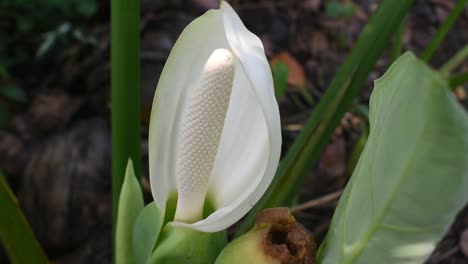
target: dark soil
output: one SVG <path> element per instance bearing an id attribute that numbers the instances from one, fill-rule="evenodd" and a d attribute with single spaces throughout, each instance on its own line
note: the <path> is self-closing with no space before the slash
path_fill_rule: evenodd
<path id="1" fill-rule="evenodd" d="M 109 77 L 109 2 L 100 0 L 99 18 L 94 19 L 85 26 L 85 34 L 96 39 L 96 44 L 92 46 L 75 41 L 70 43 L 62 50 L 63 54 L 39 65 L 32 63 L 15 71 L 14 81 L 22 86 L 31 99 L 27 104 L 5 103 L 12 115 L 6 127 L 0 130 L 0 165 L 14 191 L 37 236 L 53 263 L 111 263 L 112 252 L 111 233 L 111 219 Z M 313 100 L 304 100 L 296 87 L 290 87 L 280 102 L 284 143 L 283 154 L 287 151 L 348 53 L 378 2 L 374 0 L 356 0 L 354 12 L 332 17 L 327 13 L 325 0 L 287 0 L 277 1 L 255 0 L 232 0 L 230 2 L 248 28 L 262 39 L 269 60 L 283 51 L 295 59 L 305 72 L 307 90 Z M 167 57 L 178 36 L 186 25 L 209 8 L 216 7 L 219 0 L 142 0 L 141 27 L 142 134 L 143 164 L 147 164 L 147 133 L 150 109 L 156 84 Z M 348 161 L 361 132 L 361 123 L 365 122 L 360 115 L 352 111 L 346 114 L 316 168 L 312 170 L 298 197 L 299 204 L 343 189 L 350 175 Z M 404 49 L 420 54 L 456 2 L 449 0 L 417 0 L 408 15 L 404 36 Z M 427 263 L 468 263 L 468 256 L 462 252 L 461 234 L 468 229 L 468 206 L 460 214 Z M 295 211 L 295 218 L 311 231 L 319 244 L 326 234 L 336 203 L 335 199 L 313 208 Z M 468 11 L 466 10 L 430 63 L 437 68 L 468 42 Z M 372 88 L 372 81 L 381 76 L 388 66 L 388 51 L 378 62 L 356 100 L 356 106 L 367 105 Z M 146 197 L 150 198 L 146 167 L 143 183 Z M 466 104 L 466 97 L 459 90 L 461 103 Z M 7 263 L 5 258 L 0 252 L 0 263 Z M 468 69 L 468 62 L 461 68 Z"/>

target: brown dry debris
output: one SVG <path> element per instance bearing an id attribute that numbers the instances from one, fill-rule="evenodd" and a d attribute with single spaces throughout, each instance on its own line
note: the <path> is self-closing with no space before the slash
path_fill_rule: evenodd
<path id="1" fill-rule="evenodd" d="M 277 260 L 282 264 L 316 264 L 316 244 L 310 232 L 296 221 L 287 208 L 271 208 L 263 211 L 257 216 L 256 227 L 265 225 L 269 225 L 260 243 L 265 253 Z"/>

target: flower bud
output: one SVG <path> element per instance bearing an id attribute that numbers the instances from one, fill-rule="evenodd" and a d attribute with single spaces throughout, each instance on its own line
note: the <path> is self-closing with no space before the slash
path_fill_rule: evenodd
<path id="1" fill-rule="evenodd" d="M 301 225 L 297 223 L 287 208 L 273 208 L 262 211 L 257 217 L 255 227 L 249 232 L 243 235 L 229 244 L 220 254 L 215 263 L 218 264 L 235 264 L 239 263 L 248 264 L 316 264 L 316 245 L 310 233 Z"/>

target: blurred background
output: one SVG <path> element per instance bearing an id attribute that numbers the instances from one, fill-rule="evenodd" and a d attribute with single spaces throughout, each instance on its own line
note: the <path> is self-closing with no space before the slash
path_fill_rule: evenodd
<path id="1" fill-rule="evenodd" d="M 1 0 L 0 5 L 0 169 L 18 198 L 19 203 L 30 223 L 37 238 L 53 263 L 110 263 L 112 254 L 111 229 L 111 188 L 109 112 L 109 44 L 110 1 L 96 0 Z M 9 263 L 4 255 L 0 252 L 0 263 Z"/>
<path id="2" fill-rule="evenodd" d="M 1 0 L 0 5 L 0 170 L 14 192 L 39 241 L 53 263 L 112 263 L 110 122 L 110 30 L 109 26 L 110 0 Z M 230 0 L 231 4 L 249 29 L 261 38 L 272 67 L 282 120 L 283 136 L 283 153 L 289 148 L 357 38 L 361 30 L 378 4 L 378 0 Z M 352 108 L 343 118 L 320 161 L 311 172 L 297 199 L 298 204 L 313 200 L 313 206 L 293 207 L 295 217 L 312 232 L 318 243 L 324 238 L 340 193 L 350 176 L 359 152 L 360 141 L 366 129 L 368 100 L 372 89 L 372 81 L 382 75 L 390 63 L 387 51 L 378 62 Z M 159 75 L 174 43 L 185 26 L 208 9 L 219 7 L 219 0 L 141 0 L 141 48 L 142 130 L 143 178 L 142 183 L 147 201 L 152 200 L 149 188 L 147 164 L 147 133 L 152 100 Z M 420 54 L 454 5 L 455 0 L 417 0 L 408 15 L 403 35 L 403 48 Z M 468 263 L 468 209 L 464 208 L 427 263 Z M 468 10 L 466 9 L 432 60 L 433 67 L 438 67 L 468 43 Z M 466 86 L 456 88 L 454 92 L 458 100 L 467 107 Z M 0 264 L 9 262 L 0 247 Z M 461 67 L 468 70 L 467 61 Z"/>

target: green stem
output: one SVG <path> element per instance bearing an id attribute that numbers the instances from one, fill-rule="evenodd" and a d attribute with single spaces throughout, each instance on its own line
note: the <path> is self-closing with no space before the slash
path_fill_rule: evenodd
<path id="1" fill-rule="evenodd" d="M 421 56 L 422 59 L 427 62 L 431 59 L 437 49 L 445 38 L 449 31 L 453 26 L 460 15 L 462 13 L 465 6 L 468 2 L 468 0 L 459 0 L 456 4 L 454 8 L 440 27 L 438 31 L 424 51 Z"/>
<path id="2" fill-rule="evenodd" d="M 403 37 L 405 30 L 406 23 L 406 19 L 404 19 L 398 28 L 397 32 L 396 32 L 393 40 L 392 47 L 390 52 L 389 65 L 390 65 L 402 54 L 403 46 Z"/>
<path id="3" fill-rule="evenodd" d="M 14 195 L 11 191 L 3 176 L 0 174 L 0 240 L 3 244 L 10 259 L 11 263 L 17 264 L 30 263 L 41 264 L 48 263 L 47 257 L 42 250 L 31 229 L 20 208 Z"/>
<path id="4" fill-rule="evenodd" d="M 452 90 L 463 84 L 468 82 L 468 72 L 463 73 L 458 75 L 451 76 L 449 80 L 450 88 L 451 86 Z"/>
<path id="5" fill-rule="evenodd" d="M 140 63 L 139 59 L 140 39 L 139 28 L 140 8 L 139 1 L 127 0 L 113 0 L 111 7 L 111 109 L 112 143 L 112 171 L 113 213 L 113 225 L 115 227 L 120 190 L 123 182 L 127 162 L 130 157 L 133 161 L 135 173 L 139 178 L 141 165 L 140 140 L 141 113 L 140 98 Z"/>
<path id="6" fill-rule="evenodd" d="M 383 0 L 377 10 L 363 30 L 358 40 L 347 59 L 341 66 L 326 92 L 292 146 L 279 166 L 273 182 L 263 197 L 252 210 L 238 229 L 236 235 L 244 234 L 251 227 L 258 212 L 265 208 L 288 205 L 296 195 L 304 180 L 320 157 L 330 138 L 333 134 L 342 117 L 347 110 L 362 87 L 367 77 L 386 47 L 389 40 L 403 20 L 412 3 L 412 0 Z"/>
<path id="7" fill-rule="evenodd" d="M 467 59 L 468 55 L 468 45 L 465 46 L 465 47 L 460 50 L 442 66 L 440 70 L 441 74 L 445 76 L 449 76 L 454 69 L 456 68 Z"/>

